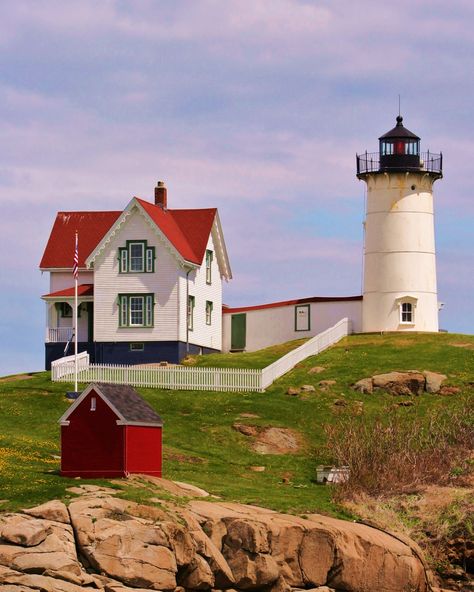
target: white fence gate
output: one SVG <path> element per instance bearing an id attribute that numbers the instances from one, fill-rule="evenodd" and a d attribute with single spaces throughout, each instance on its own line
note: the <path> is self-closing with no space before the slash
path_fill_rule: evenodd
<path id="1" fill-rule="evenodd" d="M 312 338 L 302 345 L 263 369 L 212 368 L 179 366 L 150 367 L 106 364 L 90 364 L 89 355 L 84 352 L 78 355 L 78 382 L 103 382 L 136 386 L 183 390 L 235 391 L 235 392 L 250 391 L 262 392 L 278 378 L 290 371 L 296 364 L 308 357 L 319 353 L 349 334 L 350 330 L 350 322 L 346 317 L 332 327 Z M 73 355 L 51 362 L 51 380 L 57 382 L 70 382 L 74 380 L 75 364 Z"/>

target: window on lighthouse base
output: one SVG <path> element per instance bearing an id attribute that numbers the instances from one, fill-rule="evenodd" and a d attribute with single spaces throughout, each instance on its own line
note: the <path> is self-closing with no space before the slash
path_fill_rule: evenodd
<path id="1" fill-rule="evenodd" d="M 399 310 L 399 323 L 402 325 L 415 325 L 415 311 L 417 299 L 412 297 L 403 297 L 398 299 L 397 298 L 397 302 Z"/>

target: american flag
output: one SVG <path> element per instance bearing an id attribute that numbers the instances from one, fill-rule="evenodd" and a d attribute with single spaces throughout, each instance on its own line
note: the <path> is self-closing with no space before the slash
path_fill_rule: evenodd
<path id="1" fill-rule="evenodd" d="M 79 262 L 78 255 L 78 234 L 76 230 L 75 237 L 75 246 L 73 264 L 73 275 L 74 279 L 78 280 L 78 260 Z"/>

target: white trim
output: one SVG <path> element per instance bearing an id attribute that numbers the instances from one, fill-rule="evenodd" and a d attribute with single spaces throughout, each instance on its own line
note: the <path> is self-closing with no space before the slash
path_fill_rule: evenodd
<path id="1" fill-rule="evenodd" d="M 399 325 L 408 326 L 413 326 L 417 323 L 415 321 L 418 298 L 412 296 L 406 295 L 396 299 L 395 301 L 398 307 Z M 403 309 L 403 304 L 411 304 L 411 321 L 402 321 Z"/>
<path id="2" fill-rule="evenodd" d="M 125 220 L 135 208 L 140 212 L 146 221 L 170 253 L 178 260 L 181 265 L 187 263 L 193 267 L 199 267 L 199 265 L 185 260 L 171 242 L 152 219 L 141 205 L 135 196 L 127 205 L 122 214 L 103 238 L 86 260 L 87 267 L 90 268 L 94 261 L 99 256 L 106 246 L 119 231 Z"/>
<path id="3" fill-rule="evenodd" d="M 145 422 L 133 421 L 125 422 L 117 419 L 116 424 L 117 425 L 133 426 L 150 427 L 163 427 L 164 424 L 163 421 L 161 423 L 155 422 Z"/>
<path id="4" fill-rule="evenodd" d="M 216 211 L 213 224 L 211 230 L 211 232 L 216 252 L 216 257 L 221 275 L 223 277 L 227 280 L 233 279 L 228 255 L 218 211 Z"/>

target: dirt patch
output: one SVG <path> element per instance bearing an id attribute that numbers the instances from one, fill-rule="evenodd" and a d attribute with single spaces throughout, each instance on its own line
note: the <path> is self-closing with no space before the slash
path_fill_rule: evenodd
<path id="1" fill-rule="evenodd" d="M 32 379 L 34 376 L 34 374 L 17 374 L 19 375 L 14 375 L 0 378 L 0 382 L 10 382 L 19 380 L 23 380 Z"/>
<path id="2" fill-rule="evenodd" d="M 252 439 L 252 446 L 253 450 L 261 454 L 289 454 L 297 452 L 300 448 L 302 439 L 301 435 L 294 431 L 287 428 L 282 428 L 270 426 L 257 426 L 238 423 L 234 423 L 232 428 L 247 437 Z"/>
<path id="3" fill-rule="evenodd" d="M 240 413 L 239 416 L 243 418 L 259 418 L 260 416 L 254 413 Z"/>
<path id="4" fill-rule="evenodd" d="M 448 345 L 455 347 L 467 349 L 473 349 L 474 351 L 474 343 L 452 343 Z"/>
<path id="5" fill-rule="evenodd" d="M 296 453 L 300 447 L 297 434 L 293 431 L 286 428 L 268 427 L 262 429 L 259 433 L 253 445 L 253 449 L 260 454 L 287 454 Z"/>
<path id="6" fill-rule="evenodd" d="M 198 464 L 204 464 L 206 461 L 202 458 L 193 456 L 189 456 L 184 454 L 171 452 L 167 452 L 165 451 L 163 456 L 164 460 L 169 461 L 173 461 L 181 463 Z"/>

